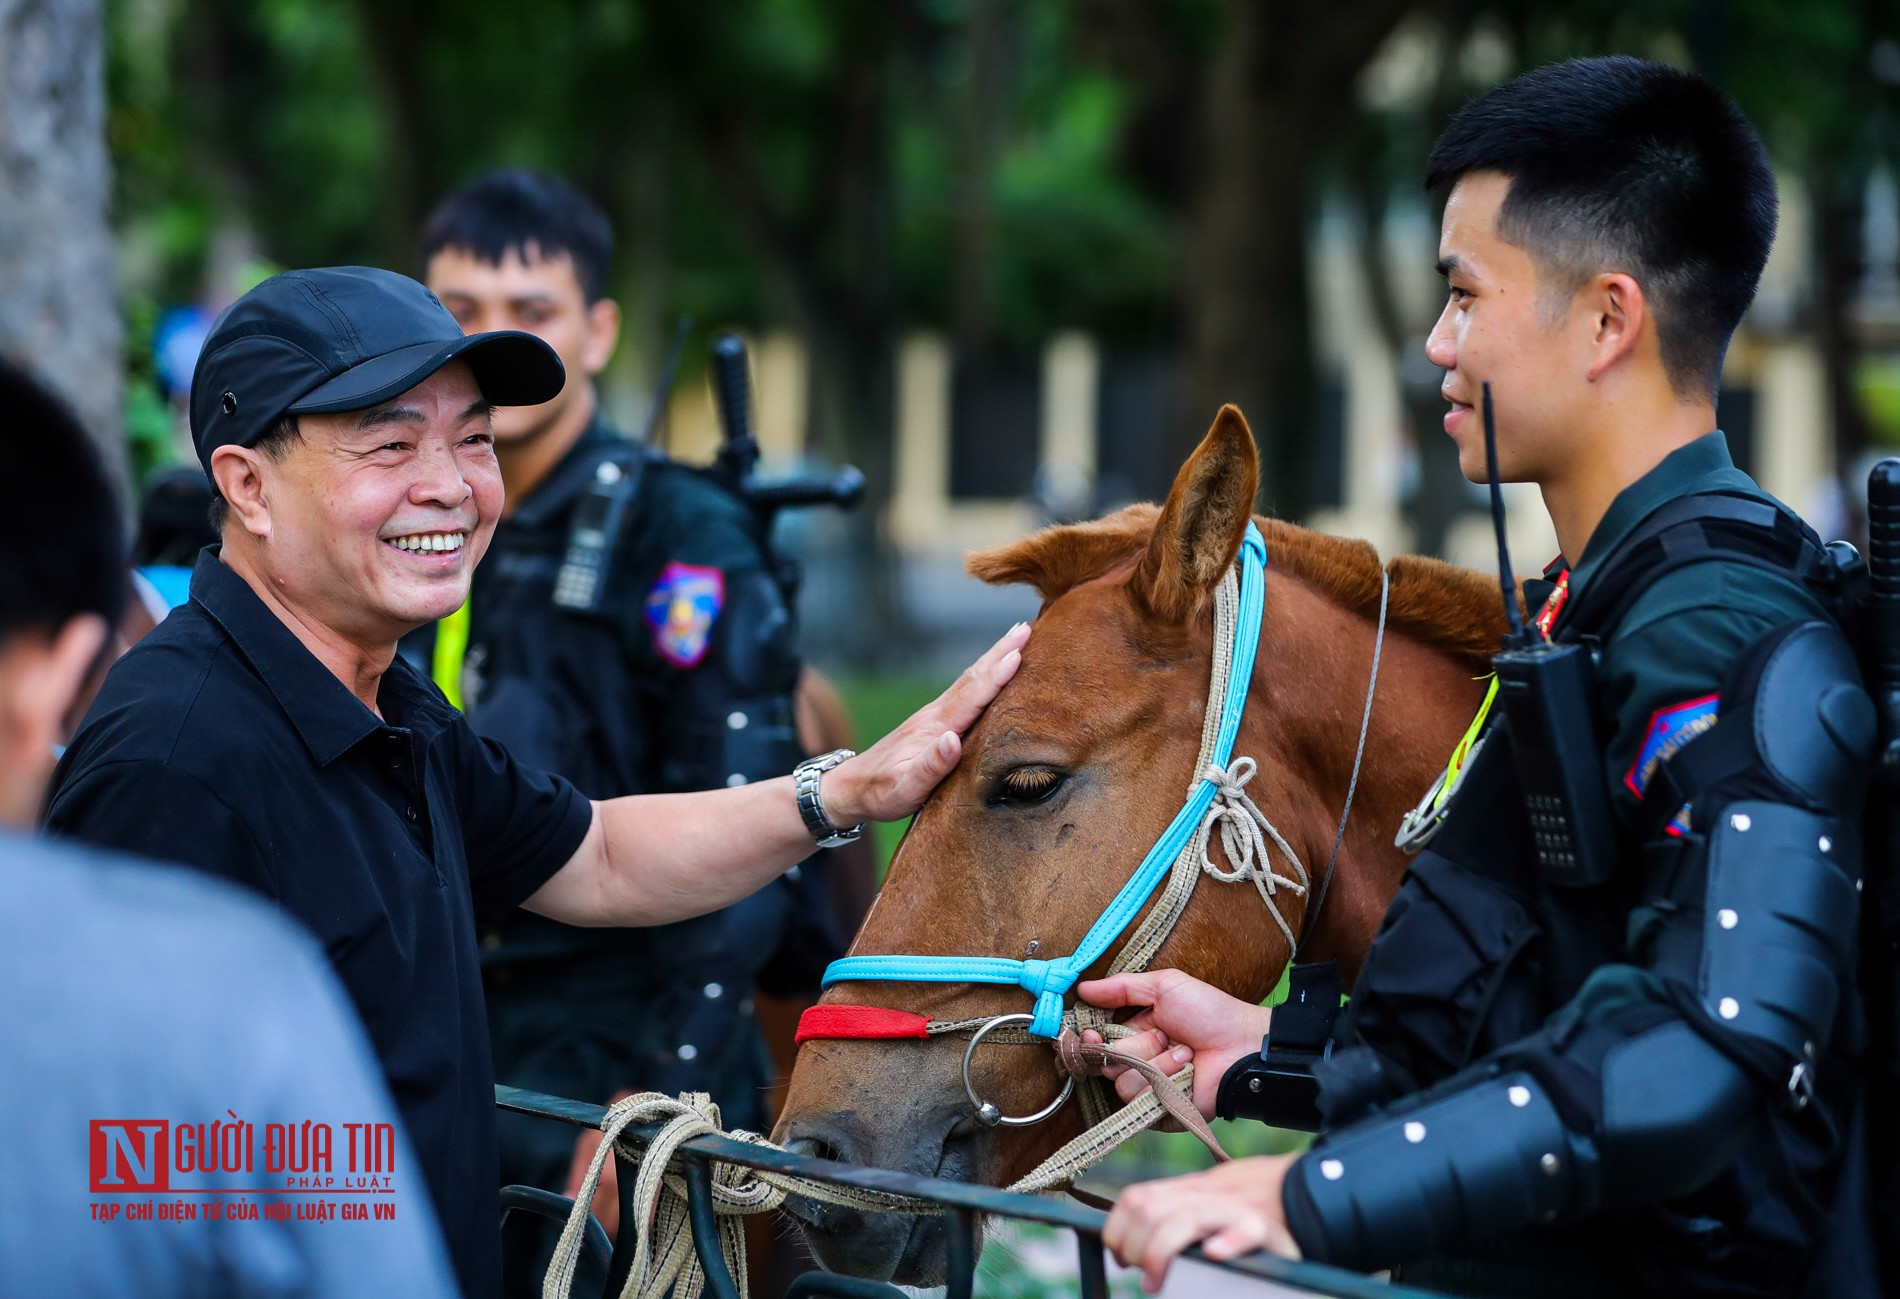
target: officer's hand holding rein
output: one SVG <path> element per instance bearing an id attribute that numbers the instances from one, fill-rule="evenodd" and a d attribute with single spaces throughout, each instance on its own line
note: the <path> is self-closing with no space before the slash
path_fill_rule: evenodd
<path id="1" fill-rule="evenodd" d="M 734 788 L 681 794 L 642 795 L 596 802 L 594 822 L 576 855 L 523 905 L 566 923 L 589 925 L 650 925 L 703 914 L 745 897 L 811 854 L 814 844 L 789 776 Z M 961 737 L 1016 672 L 1030 627 L 1018 623 L 943 693 L 866 751 L 833 768 L 822 776 L 822 798 L 827 818 L 838 827 L 900 819 L 913 813 L 956 765 L 961 753 Z"/>
<path id="2" fill-rule="evenodd" d="M 1195 1064 L 1193 1102 L 1205 1117 L 1214 1118 L 1216 1091 L 1234 1061 L 1259 1051 L 1272 1019 L 1268 1008 L 1246 1002 L 1174 968 L 1122 974 L 1077 985 L 1077 994 L 1084 1002 L 1106 1009 L 1142 1007 L 1127 1023 L 1141 1032 L 1115 1043 L 1118 1050 L 1150 1060 L 1171 1077 L 1190 1061 Z M 1143 1077 L 1123 1066 L 1104 1067 L 1123 1102 L 1130 1101 L 1149 1088 Z M 1100 1034 L 1090 1029 L 1083 1033 L 1084 1041 L 1101 1041 Z"/>

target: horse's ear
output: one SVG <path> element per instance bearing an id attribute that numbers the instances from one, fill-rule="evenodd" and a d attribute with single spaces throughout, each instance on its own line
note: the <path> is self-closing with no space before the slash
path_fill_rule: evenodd
<path id="1" fill-rule="evenodd" d="M 972 553 L 966 559 L 967 572 L 989 584 L 1025 583 L 1035 587 L 1045 602 L 1052 601 L 1078 585 L 1099 576 L 1138 553 L 1145 545 L 1159 510 L 1152 504 L 1138 502 L 1097 521 L 1047 528 L 1024 539 Z"/>
<path id="2" fill-rule="evenodd" d="M 1251 431 L 1238 408 L 1223 405 L 1208 434 L 1178 474 L 1146 550 L 1130 581 L 1135 594 L 1158 619 L 1179 624 L 1196 615 L 1237 557 L 1251 513 L 1258 485 L 1258 457 Z"/>

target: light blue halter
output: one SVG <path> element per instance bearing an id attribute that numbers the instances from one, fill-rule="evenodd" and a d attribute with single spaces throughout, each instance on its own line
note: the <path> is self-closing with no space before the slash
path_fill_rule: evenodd
<path id="1" fill-rule="evenodd" d="M 889 981 L 1018 985 L 1036 997 L 1035 1013 L 1028 1032 L 1051 1039 L 1060 1033 L 1065 994 L 1144 908 L 1206 816 L 1219 788 L 1203 771 L 1187 801 L 1071 955 L 1053 960 L 934 956 L 851 956 L 830 963 L 822 979 L 825 988 L 842 981 Z M 1240 553 L 1239 606 L 1235 623 L 1230 669 L 1211 765 L 1224 769 L 1228 765 L 1247 698 L 1264 612 L 1266 545 L 1256 526 L 1249 521 Z"/>

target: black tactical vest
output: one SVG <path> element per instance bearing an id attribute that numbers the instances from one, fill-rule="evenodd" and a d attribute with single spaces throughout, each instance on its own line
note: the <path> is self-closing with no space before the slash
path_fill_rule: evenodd
<path id="1" fill-rule="evenodd" d="M 1501 713 L 1492 719 L 1442 829 L 1411 865 L 1362 967 L 1331 1058 L 1315 1069 L 1327 1127 L 1340 1127 L 1386 1102 L 1428 1088 L 1511 1046 L 1535 1038 L 1599 967 L 1630 962 L 1640 883 L 1656 863 L 1634 870 L 1638 853 L 1668 853 L 1672 844 L 1645 846 L 1632 831 L 1619 830 L 1619 860 L 1631 864 L 1602 886 L 1573 889 L 1548 882 L 1539 868 L 1507 723 Z M 1811 1225 L 1799 1211 L 1782 1212 L 1761 1176 L 1744 1161 L 1686 1204 L 1665 1205 L 1488 1242 L 1404 1271 L 1405 1280 L 1482 1294 L 1538 1293 L 1542 1298 L 1696 1292 L 1716 1223 L 1744 1221 L 1768 1243 L 1800 1251 Z M 1641 592 L 1670 571 L 1717 556 L 1802 580 L 1833 610 L 1848 609 L 1851 574 L 1797 517 L 1759 498 L 1708 492 L 1671 501 L 1645 519 L 1580 599 L 1573 596 L 1552 630 L 1555 640 L 1601 641 L 1609 638 Z M 1608 721 L 1582 718 L 1605 743 Z"/>

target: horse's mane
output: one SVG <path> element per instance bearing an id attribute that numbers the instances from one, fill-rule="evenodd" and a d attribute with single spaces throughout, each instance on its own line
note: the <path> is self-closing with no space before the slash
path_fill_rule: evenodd
<path id="1" fill-rule="evenodd" d="M 1383 566 L 1390 580 L 1388 620 L 1392 628 L 1485 670 L 1498 645 L 1503 623 L 1495 578 L 1428 557 L 1405 555 Z M 1036 587 L 1046 602 L 1135 558 L 1148 543 L 1160 510 L 1152 504 L 1136 504 L 1094 522 L 1048 528 L 1017 541 L 970 554 L 967 563 L 969 573 L 991 584 L 1025 583 Z M 1290 573 L 1352 611 L 1376 618 L 1380 598 L 1382 565 L 1375 548 L 1365 541 L 1327 535 L 1276 519 L 1255 517 L 1267 544 L 1270 566 Z"/>

